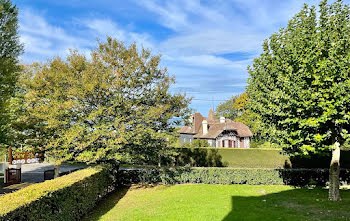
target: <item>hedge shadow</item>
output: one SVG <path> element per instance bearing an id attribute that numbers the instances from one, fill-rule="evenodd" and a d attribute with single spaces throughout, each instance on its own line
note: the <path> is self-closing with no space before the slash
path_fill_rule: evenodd
<path id="1" fill-rule="evenodd" d="M 288 190 L 276 193 L 266 194 L 263 185 L 260 190 L 253 194 L 256 196 L 231 196 L 231 210 L 221 221 L 248 220 L 347 220 L 350 216 L 350 212 L 348 208 L 350 205 L 350 190 L 341 190 L 341 195 L 344 200 L 339 202 L 334 202 L 328 201 L 328 190 L 321 188 L 316 188 L 312 189 L 306 188 Z"/>

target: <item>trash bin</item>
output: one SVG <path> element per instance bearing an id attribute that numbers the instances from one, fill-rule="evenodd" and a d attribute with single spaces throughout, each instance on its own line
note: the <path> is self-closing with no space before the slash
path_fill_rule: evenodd
<path id="1" fill-rule="evenodd" d="M 44 171 L 44 180 L 49 180 L 54 179 L 54 169 L 50 169 L 52 170 L 48 170 Z"/>

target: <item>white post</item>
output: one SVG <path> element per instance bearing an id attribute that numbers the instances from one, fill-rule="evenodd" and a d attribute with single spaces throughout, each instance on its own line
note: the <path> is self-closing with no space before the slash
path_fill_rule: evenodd
<path id="1" fill-rule="evenodd" d="M 9 163 L 7 162 L 5 162 L 4 165 L 4 172 L 3 170 L 4 174 L 4 183 L 5 183 L 7 179 L 6 175 L 6 171 L 9 167 Z"/>
<path id="2" fill-rule="evenodd" d="M 56 165 L 55 163 L 54 168 L 54 179 L 58 177 L 59 177 L 59 165 Z"/>

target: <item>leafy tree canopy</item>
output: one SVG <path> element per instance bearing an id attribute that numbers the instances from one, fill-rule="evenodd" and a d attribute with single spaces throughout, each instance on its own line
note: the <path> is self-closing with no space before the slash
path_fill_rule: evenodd
<path id="1" fill-rule="evenodd" d="M 234 106 L 235 100 L 240 96 L 238 95 L 234 96 L 231 97 L 231 98 L 217 106 L 216 110 L 215 111 L 216 118 L 223 117 L 234 120 L 233 119 L 240 115 L 239 109 L 235 108 Z"/>
<path id="2" fill-rule="evenodd" d="M 191 145 L 189 145 L 193 148 L 200 147 L 209 147 L 209 144 L 207 140 L 201 139 L 194 139 L 191 143 Z"/>
<path id="3" fill-rule="evenodd" d="M 19 71 L 18 60 L 18 56 L 22 53 L 23 47 L 19 41 L 18 30 L 18 10 L 16 6 L 12 4 L 9 0 L 0 0 L 0 60 L 0 146 L 9 144 L 10 136 L 9 137 L 10 124 L 9 126 L 11 120 L 9 110 L 9 100 L 13 95 L 15 90 L 15 86 L 17 79 L 17 72 Z"/>
<path id="4" fill-rule="evenodd" d="M 312 153 L 322 153 L 332 151 L 332 159 L 330 164 L 329 199 L 333 201 L 340 200 L 339 188 L 340 160 L 340 147 L 349 141 L 350 119 L 350 78 L 349 74 L 350 54 L 350 7 L 339 0 L 330 5 L 325 0 L 320 3 L 319 15 L 314 7 L 304 6 L 300 12 L 290 20 L 287 27 L 272 35 L 263 45 L 263 53 L 254 62 L 253 66 L 248 68 L 250 75 L 249 83 L 247 91 L 252 110 L 260 115 L 263 122 L 273 124 L 277 130 L 277 135 L 285 150 L 292 154 L 308 155 Z"/>
<path id="5" fill-rule="evenodd" d="M 253 134 L 253 141 L 261 143 L 262 142 L 275 142 L 275 130 L 273 125 L 265 123 L 265 125 L 262 121 L 260 115 L 255 112 L 251 111 L 249 108 L 250 105 L 248 96 L 246 92 L 243 93 L 237 98 L 234 103 L 232 107 L 239 111 L 240 115 L 235 118 L 234 121 L 241 122 L 245 124 L 249 127 Z"/>
<path id="6" fill-rule="evenodd" d="M 264 123 L 272 123 L 278 131 L 278 136 L 285 149 L 291 153 L 298 153 L 307 154 L 311 152 L 319 152 L 330 150 L 336 141 L 342 144 L 349 139 L 350 119 L 350 79 L 349 75 L 350 49 L 350 14 L 349 7 L 339 0 L 330 5 L 325 1 L 320 2 L 320 9 L 318 15 L 315 8 L 304 5 L 303 9 L 290 21 L 286 28 L 282 28 L 263 43 L 263 53 L 254 62 L 253 66 L 248 68 L 250 75 L 249 84 L 247 90 L 251 108 L 255 113 L 259 114 Z"/>
<path id="7" fill-rule="evenodd" d="M 182 94 L 171 94 L 168 89 L 174 82 L 174 78 L 168 75 L 167 70 L 159 67 L 160 56 L 152 56 L 150 51 L 143 49 L 139 50 L 134 43 L 127 48 L 123 43 L 109 37 L 106 42 L 99 43 L 98 47 L 91 53 L 91 61 L 76 51 L 72 51 L 66 61 L 60 58 L 56 58 L 41 65 L 34 65 L 26 69 L 27 75 L 34 76 L 28 79 L 26 86 L 27 90 L 25 97 L 27 105 L 26 111 L 28 116 L 35 121 L 36 132 L 41 134 L 45 139 L 43 148 L 48 155 L 55 158 L 57 164 L 64 161 L 73 160 L 90 163 L 99 162 L 114 159 L 130 162 L 158 162 L 158 158 L 165 149 L 166 143 L 165 136 L 174 129 L 170 120 L 174 117 L 184 117 L 188 114 L 187 107 L 190 100 Z"/>

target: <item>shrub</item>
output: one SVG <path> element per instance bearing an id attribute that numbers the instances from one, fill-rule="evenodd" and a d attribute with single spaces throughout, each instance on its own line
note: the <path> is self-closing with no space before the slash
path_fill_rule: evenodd
<path id="1" fill-rule="evenodd" d="M 328 181 L 329 173 L 328 169 L 249 169 L 227 168 L 195 168 L 178 167 L 174 168 L 156 168 L 140 169 L 124 170 L 120 171 L 118 181 L 122 185 L 126 185 L 138 183 L 145 184 L 157 183 L 168 184 L 181 184 L 185 183 L 204 184 L 239 184 L 262 185 L 280 185 L 307 186 L 312 185 L 321 186 L 325 186 Z M 341 181 L 344 185 L 350 183 L 350 170 L 341 170 Z"/>
<path id="2" fill-rule="evenodd" d="M 15 192 L 0 197 L 0 220 L 76 220 L 85 215 L 88 211 L 94 207 L 95 203 L 109 192 L 113 190 L 115 186 L 115 176 L 111 169 L 106 167 L 95 167 L 82 170 L 51 180 L 45 181 L 44 183 L 34 184 Z"/>

